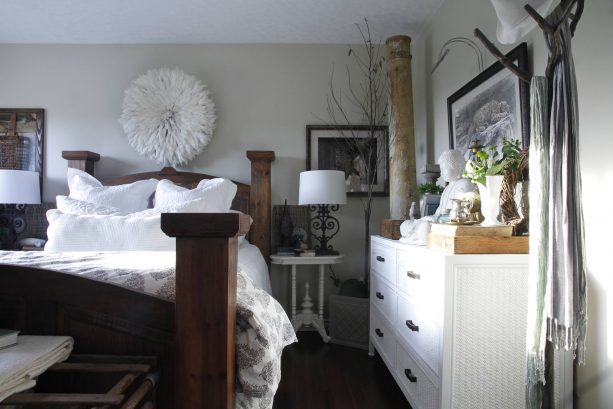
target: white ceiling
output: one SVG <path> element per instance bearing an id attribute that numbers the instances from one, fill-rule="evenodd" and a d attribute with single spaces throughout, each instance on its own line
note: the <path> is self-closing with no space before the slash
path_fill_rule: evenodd
<path id="1" fill-rule="evenodd" d="M 373 40 L 383 40 L 391 35 L 406 34 L 416 38 L 444 0 L 1 0 L 0 43 L 105 44 L 166 43 L 332 43 L 342 44 L 361 43 L 360 35 L 354 25 L 368 18 L 373 35 Z"/>

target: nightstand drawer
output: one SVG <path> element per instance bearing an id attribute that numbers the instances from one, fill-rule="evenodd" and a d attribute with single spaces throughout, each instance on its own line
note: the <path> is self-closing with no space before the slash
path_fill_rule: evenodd
<path id="1" fill-rule="evenodd" d="M 387 319 L 390 324 L 394 323 L 396 319 L 397 303 L 397 299 L 396 292 L 381 279 L 378 274 L 373 274 L 371 278 L 371 289 L 370 300 L 371 306 L 375 306 L 383 316 Z"/>
<path id="2" fill-rule="evenodd" d="M 371 249 L 371 258 L 370 263 L 371 271 L 377 272 L 391 284 L 395 284 L 396 280 L 396 250 L 393 248 L 384 246 L 373 242 Z"/>
<path id="3" fill-rule="evenodd" d="M 371 307 L 370 316 L 370 336 L 373 343 L 389 368 L 393 368 L 395 361 L 396 339 L 393 333 L 389 328 L 387 323 L 377 311 L 377 310 Z"/>
<path id="4" fill-rule="evenodd" d="M 398 343 L 396 354 L 396 372 L 397 378 L 401 380 L 401 385 L 412 399 L 415 401 L 417 408 L 428 409 L 436 409 L 440 408 L 440 399 L 437 384 L 427 377 L 420 367 L 405 349 Z"/>
<path id="5" fill-rule="evenodd" d="M 412 347 L 419 356 L 435 374 L 439 375 L 440 359 L 440 336 L 439 323 L 440 317 L 438 312 L 418 306 L 410 300 L 401 296 L 397 296 L 398 308 L 396 326 L 400 340 L 405 342 Z"/>

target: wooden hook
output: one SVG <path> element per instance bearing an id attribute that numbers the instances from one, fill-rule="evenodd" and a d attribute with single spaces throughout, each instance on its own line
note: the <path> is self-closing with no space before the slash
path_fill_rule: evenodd
<path id="1" fill-rule="evenodd" d="M 499 50 L 492 42 L 488 40 L 486 36 L 485 36 L 478 28 L 474 30 L 474 34 L 481 42 L 491 54 L 495 56 L 500 63 L 523 81 L 530 83 L 531 79 L 530 73 L 521 69 L 516 65 Z"/>

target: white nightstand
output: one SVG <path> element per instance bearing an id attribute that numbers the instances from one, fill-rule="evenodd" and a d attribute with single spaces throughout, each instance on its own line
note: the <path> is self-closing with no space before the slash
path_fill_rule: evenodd
<path id="1" fill-rule="evenodd" d="M 344 258 L 344 253 L 339 255 L 307 257 L 283 256 L 271 255 L 271 263 L 281 265 L 291 265 L 291 271 L 292 294 L 291 305 L 291 320 L 296 332 L 302 325 L 313 325 L 318 331 L 325 343 L 329 342 L 330 338 L 326 332 L 324 325 L 324 277 L 325 265 L 336 264 L 341 263 Z M 306 293 L 301 304 L 302 310 L 298 314 L 296 307 L 296 265 L 319 265 L 318 310 L 316 314 L 311 308 L 313 304 L 308 293 L 310 284 L 306 283 Z"/>

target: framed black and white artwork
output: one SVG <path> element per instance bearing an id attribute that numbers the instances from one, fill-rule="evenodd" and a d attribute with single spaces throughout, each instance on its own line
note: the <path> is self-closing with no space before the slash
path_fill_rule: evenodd
<path id="1" fill-rule="evenodd" d="M 521 140 L 524 147 L 529 146 L 529 85 L 503 67 L 502 63 L 496 62 L 448 98 L 447 102 L 448 110 L 449 142 L 450 148 L 468 152 L 468 146 L 476 144 L 486 147 L 492 145 L 500 147 L 504 138 Z M 521 69 L 528 71 L 527 45 L 523 42 L 505 56 Z"/>
<path id="2" fill-rule="evenodd" d="M 367 174 L 367 167 L 370 167 L 370 173 L 374 175 L 372 186 L 372 195 L 377 196 L 389 196 L 388 165 L 388 126 L 371 127 L 362 125 L 307 125 L 306 129 L 307 143 L 307 170 L 339 170 L 345 172 L 345 181 L 348 196 L 366 196 L 368 191 Z"/>

